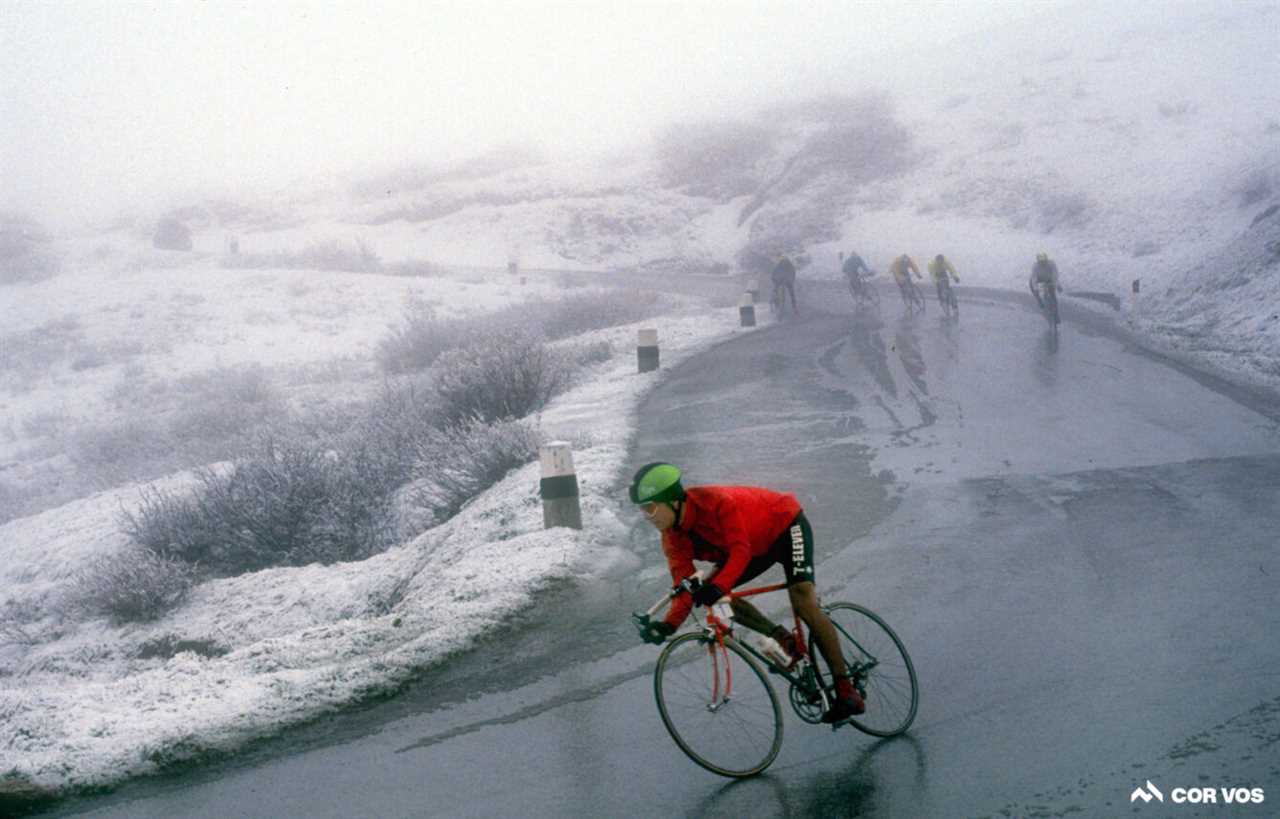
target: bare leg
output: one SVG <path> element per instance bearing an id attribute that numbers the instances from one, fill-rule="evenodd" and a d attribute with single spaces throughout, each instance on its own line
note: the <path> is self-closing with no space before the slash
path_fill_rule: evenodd
<path id="1" fill-rule="evenodd" d="M 749 629 L 765 635 L 770 635 L 776 625 L 747 600 L 739 598 L 731 599 L 731 605 L 736 621 Z"/>
<path id="2" fill-rule="evenodd" d="M 787 587 L 793 608 L 798 616 L 807 624 L 821 652 L 834 676 L 846 676 L 848 672 L 840 650 L 838 634 L 827 615 L 822 611 L 819 605 L 815 586 L 813 582 L 801 582 Z"/>

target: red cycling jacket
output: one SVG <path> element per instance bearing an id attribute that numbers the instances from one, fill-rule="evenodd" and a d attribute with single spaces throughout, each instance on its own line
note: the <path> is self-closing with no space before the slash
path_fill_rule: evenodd
<path id="1" fill-rule="evenodd" d="M 677 584 L 695 572 L 694 559 L 712 562 L 722 567 L 711 581 L 725 591 L 731 590 L 752 558 L 764 555 L 803 509 L 794 495 L 756 487 L 711 485 L 688 488 L 682 521 L 662 533 L 662 547 L 667 559 L 673 580 Z M 692 607 L 691 595 L 681 593 L 673 602 L 665 620 L 671 627 L 678 627 L 688 615 Z"/>

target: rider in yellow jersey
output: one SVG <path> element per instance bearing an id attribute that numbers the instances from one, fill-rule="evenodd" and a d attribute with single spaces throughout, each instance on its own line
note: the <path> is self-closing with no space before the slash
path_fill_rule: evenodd
<path id="1" fill-rule="evenodd" d="M 944 289 L 947 285 L 947 279 L 948 275 L 958 284 L 960 280 L 952 263 L 942 254 L 938 254 L 928 263 L 927 268 L 935 283 L 938 299 L 940 304 L 944 302 Z"/>
<path id="2" fill-rule="evenodd" d="M 912 298 L 910 276 L 913 272 L 917 278 L 923 280 L 921 273 L 913 259 L 908 254 L 902 254 L 890 263 L 889 270 L 900 290 L 904 303 L 909 310 L 913 309 L 913 303 L 920 297 Z M 923 302 L 921 298 L 918 303 L 919 308 L 923 311 Z"/>
<path id="3" fill-rule="evenodd" d="M 900 286 L 909 281 L 909 277 L 910 273 L 914 273 L 917 278 L 924 280 L 919 269 L 913 259 L 908 254 L 902 254 L 891 262 L 889 269 L 895 280 Z"/>

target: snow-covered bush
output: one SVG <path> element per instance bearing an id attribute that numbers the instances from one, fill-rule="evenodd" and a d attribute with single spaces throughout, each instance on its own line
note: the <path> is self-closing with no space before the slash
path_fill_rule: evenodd
<path id="1" fill-rule="evenodd" d="M 36 222 L 23 214 L 0 214 L 0 285 L 22 282 L 38 281 L 55 275 L 61 267 L 60 259 L 50 246 L 48 233 Z"/>
<path id="2" fill-rule="evenodd" d="M 440 354 L 459 345 L 470 334 L 472 323 L 459 319 L 440 318 L 432 306 L 418 299 L 411 299 L 406 305 L 400 325 L 392 328 L 390 334 L 379 343 L 377 350 L 377 360 L 384 371 L 391 373 L 403 373 L 420 371 L 432 365 Z"/>
<path id="3" fill-rule="evenodd" d="M 570 384 L 572 366 L 560 355 L 549 349 L 533 331 L 518 327 L 492 331 L 462 346 L 440 354 L 434 368 L 434 388 L 438 417 L 446 425 L 477 419 L 485 422 L 511 418 L 518 419 L 536 411 Z"/>
<path id="4" fill-rule="evenodd" d="M 1082 227 L 1093 218 L 1093 205 L 1087 196 L 1082 193 L 1074 191 L 1045 191 L 1038 197 L 1037 206 L 1040 230 L 1045 234 L 1049 234 L 1060 228 L 1069 228 Z"/>
<path id="5" fill-rule="evenodd" d="M 663 184 L 669 187 L 683 186 L 688 194 L 725 200 L 754 191 L 762 181 L 763 161 L 773 150 L 774 135 L 766 128 L 756 123 L 731 121 L 680 122 L 667 128 L 657 137 L 655 151 Z"/>
<path id="6" fill-rule="evenodd" d="M 260 269 L 264 268 L 303 269 L 344 272 L 378 272 L 382 270 L 382 263 L 379 256 L 367 242 L 357 239 L 350 243 L 337 240 L 330 240 L 314 242 L 295 252 L 284 251 L 261 253 L 247 253 L 241 252 L 225 255 L 221 261 L 221 267 L 232 269 Z"/>
<path id="7" fill-rule="evenodd" d="M 71 605 L 91 615 L 109 617 L 117 622 L 138 622 L 158 618 L 182 600 L 193 584 L 196 573 L 194 567 L 176 558 L 165 556 L 144 548 L 131 548 L 121 553 L 97 556 L 80 569 L 72 583 Z"/>
<path id="8" fill-rule="evenodd" d="M 510 325 L 520 317 L 540 328 L 545 337 L 552 340 L 566 338 L 594 330 L 640 321 L 658 314 L 668 307 L 660 295 L 651 291 L 631 290 L 609 290 L 583 293 L 555 301 L 531 300 L 507 309 L 499 316 L 501 325 Z M 508 321 L 503 317 L 515 313 Z"/>
<path id="9" fill-rule="evenodd" d="M 382 370 L 392 373 L 418 372 L 432 366 L 440 355 L 475 339 L 484 338 L 509 328 L 523 328 L 553 341 L 599 329 L 640 321 L 658 314 L 670 306 L 665 297 L 650 291 L 616 289 L 581 293 L 559 300 L 531 299 L 484 316 L 466 319 L 440 318 L 430 304 L 413 299 L 407 302 L 401 322 L 379 343 L 377 357 Z"/>
<path id="10" fill-rule="evenodd" d="M 474 418 L 431 432 L 418 441 L 415 450 L 418 462 L 410 502 L 429 510 L 437 521 L 452 516 L 469 500 L 499 481 L 511 470 L 535 459 L 542 441 L 541 433 L 527 421 L 501 421 L 489 424 Z"/>
<path id="11" fill-rule="evenodd" d="M 158 249 L 166 250 L 189 251 L 193 246 L 192 236 L 190 230 L 176 218 L 168 216 L 158 220 L 153 237 L 153 246 Z"/>
<path id="12" fill-rule="evenodd" d="M 189 496 L 160 492 L 144 492 L 138 510 L 124 513 L 121 525 L 134 541 L 155 554 L 198 565 L 207 575 L 230 576 L 273 566 L 332 562 L 367 557 L 389 546 L 386 510 L 394 479 L 380 473 L 369 449 L 337 454 L 316 441 L 267 439 L 255 456 L 238 461 L 230 471 L 200 470 L 197 492 Z"/>

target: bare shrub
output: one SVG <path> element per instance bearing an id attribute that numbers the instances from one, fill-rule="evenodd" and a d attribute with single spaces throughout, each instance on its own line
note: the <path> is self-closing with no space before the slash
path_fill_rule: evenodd
<path id="1" fill-rule="evenodd" d="M 530 300 L 500 312 L 497 318 L 499 325 L 515 324 L 523 320 L 540 329 L 548 339 L 555 340 L 570 337 L 594 330 L 640 321 L 661 313 L 666 307 L 666 302 L 660 294 L 651 291 L 631 290 L 610 290 L 584 293 L 553 301 Z"/>
<path id="2" fill-rule="evenodd" d="M 86 348 L 83 331 L 78 319 L 70 315 L 60 319 L 52 320 L 28 331 L 9 334 L 0 337 L 0 347 L 5 352 L 0 358 L 0 373 L 13 376 L 19 381 L 30 381 L 38 379 L 53 367 Z"/>
<path id="3" fill-rule="evenodd" d="M 535 334 L 526 329 L 513 328 L 494 331 L 461 347 L 445 352 L 436 360 L 434 389 L 441 421 L 447 425 L 469 420 L 493 421 L 509 418 L 521 418 L 541 408 L 556 394 L 568 386 L 570 375 L 569 367 L 561 356 L 548 349 Z"/>
<path id="4" fill-rule="evenodd" d="M 393 275 L 419 278 L 438 277 L 445 272 L 443 267 L 426 259 L 406 259 L 384 265 L 383 272 Z"/>
<path id="5" fill-rule="evenodd" d="M 165 250 L 188 251 L 192 249 L 193 245 L 191 232 L 183 223 L 173 216 L 166 216 L 157 222 L 152 241 L 155 248 Z"/>
<path id="6" fill-rule="evenodd" d="M 172 634 L 167 634 L 160 637 L 146 641 L 139 646 L 136 658 L 140 660 L 157 659 L 170 659 L 180 653 L 192 653 L 208 658 L 223 656 L 229 652 L 226 647 L 209 640 L 200 640 L 184 639 Z"/>
<path id="7" fill-rule="evenodd" d="M 420 440 L 417 450 L 418 466 L 415 471 L 414 502 L 430 511 L 436 519 L 444 519 L 454 514 L 469 500 L 504 478 L 509 471 L 536 459 L 542 440 L 542 434 L 526 421 L 501 421 L 491 424 L 475 419 L 468 419 L 434 431 Z"/>
<path id="8" fill-rule="evenodd" d="M 1270 197 L 1275 189 L 1275 180 L 1272 173 L 1268 170 L 1255 170 L 1244 177 L 1236 186 L 1233 192 L 1237 200 L 1238 207 L 1243 208 L 1251 207 Z"/>
<path id="9" fill-rule="evenodd" d="M 683 187 L 689 194 L 726 200 L 755 190 L 763 180 L 761 162 L 771 153 L 774 135 L 762 125 L 735 121 L 680 122 L 669 127 L 657 137 L 655 152 L 660 164 L 660 175 L 666 187 Z"/>
<path id="10" fill-rule="evenodd" d="M 10 598 L 0 605 L 0 646 L 11 644 L 30 646 L 39 642 L 38 630 L 32 626 L 46 615 L 38 599 L 31 597 L 24 598 Z"/>
<path id="11" fill-rule="evenodd" d="M 68 455 L 79 468 L 99 471 L 114 472 L 122 468 L 127 472 L 127 465 L 142 460 L 152 459 L 171 449 L 171 443 L 153 423 L 140 419 L 129 419 L 117 424 L 80 427 L 69 438 Z"/>
<path id="12" fill-rule="evenodd" d="M 1161 247 L 1153 241 L 1148 239 L 1139 241 L 1134 247 L 1132 251 L 1132 257 L 1137 258 L 1145 256 L 1159 254 Z"/>
<path id="13" fill-rule="evenodd" d="M 1052 191 L 1043 193 L 1036 202 L 1037 213 L 1041 231 L 1045 234 L 1049 234 L 1060 228 L 1072 228 L 1085 226 L 1092 217 L 1093 205 L 1084 193 L 1064 191 Z"/>
<path id="14" fill-rule="evenodd" d="M 15 486 L 6 481 L 0 480 L 0 523 L 6 522 L 31 513 L 42 499 L 43 494 L 38 487 L 29 485 Z"/>
<path id="15" fill-rule="evenodd" d="M 1189 101 L 1185 100 L 1181 100 L 1176 102 L 1162 102 L 1157 105 L 1157 109 L 1160 115 L 1167 119 L 1175 119 L 1185 117 L 1196 112 L 1197 106 Z"/>
<path id="16" fill-rule="evenodd" d="M 822 174 L 837 173 L 846 184 L 860 184 L 894 175 L 908 169 L 914 161 L 912 149 L 913 143 L 910 131 L 896 119 L 890 100 L 883 95 L 868 95 L 857 97 L 831 97 L 818 100 L 817 115 L 824 124 L 809 137 L 797 160 L 779 182 L 778 192 L 797 191 Z"/>
<path id="17" fill-rule="evenodd" d="M 344 272 L 379 272 L 382 268 L 381 259 L 371 246 L 361 239 L 349 243 L 338 240 L 317 241 L 296 252 L 281 251 L 266 253 L 237 253 L 224 256 L 220 263 L 222 267 L 232 269 L 263 269 L 268 268 L 291 269 L 305 269 Z"/>
<path id="18" fill-rule="evenodd" d="M 381 259 L 365 241 L 358 239 L 350 244 L 335 240 L 314 243 L 303 249 L 299 256 L 303 266 L 319 270 L 361 272 L 375 272 L 381 269 Z"/>
<path id="19" fill-rule="evenodd" d="M 161 555 L 144 548 L 131 548 L 121 553 L 96 557 L 77 573 L 72 583 L 72 605 L 90 615 L 106 616 L 119 623 L 154 620 L 174 608 L 186 595 L 196 580 L 194 568 L 177 559 Z"/>
<path id="20" fill-rule="evenodd" d="M 505 329 L 516 328 L 554 340 L 570 337 L 594 330 L 640 321 L 660 313 L 667 307 L 667 301 L 661 294 L 638 290 L 609 290 L 580 293 L 560 300 L 531 299 L 484 316 L 467 319 L 440 318 L 431 306 L 420 300 L 409 300 L 401 321 L 378 345 L 377 357 L 382 370 L 392 373 L 418 372 L 433 365 L 442 354 L 476 338 L 482 338 Z"/>
<path id="21" fill-rule="evenodd" d="M 613 359 L 614 354 L 613 346 L 609 341 L 600 341 L 577 344 L 568 350 L 568 355 L 576 367 L 587 367 Z"/>
<path id="22" fill-rule="evenodd" d="M 344 463 L 342 456 L 303 442 L 267 442 L 258 457 L 238 462 L 230 472 L 200 471 L 200 487 L 189 497 L 159 492 L 144 493 L 137 511 L 123 513 L 122 526 L 133 540 L 156 554 L 196 564 L 215 576 L 233 575 L 279 565 L 301 565 L 365 557 L 386 547 L 380 539 L 386 497 L 380 498 L 377 483 L 371 485 L 360 480 L 372 476 L 358 463 Z"/>
<path id="23" fill-rule="evenodd" d="M 376 355 L 382 370 L 392 373 L 402 373 L 420 371 L 432 365 L 440 354 L 457 346 L 468 334 L 468 323 L 458 319 L 446 319 L 438 317 L 433 307 L 419 299 L 410 299 L 405 308 L 400 325 L 393 328 L 388 336 L 379 342 Z"/>
<path id="24" fill-rule="evenodd" d="M 50 247 L 50 237 L 46 229 L 34 219 L 24 214 L 11 212 L 0 212 L 0 285 L 43 280 L 56 274 L 61 269 L 61 259 Z"/>

